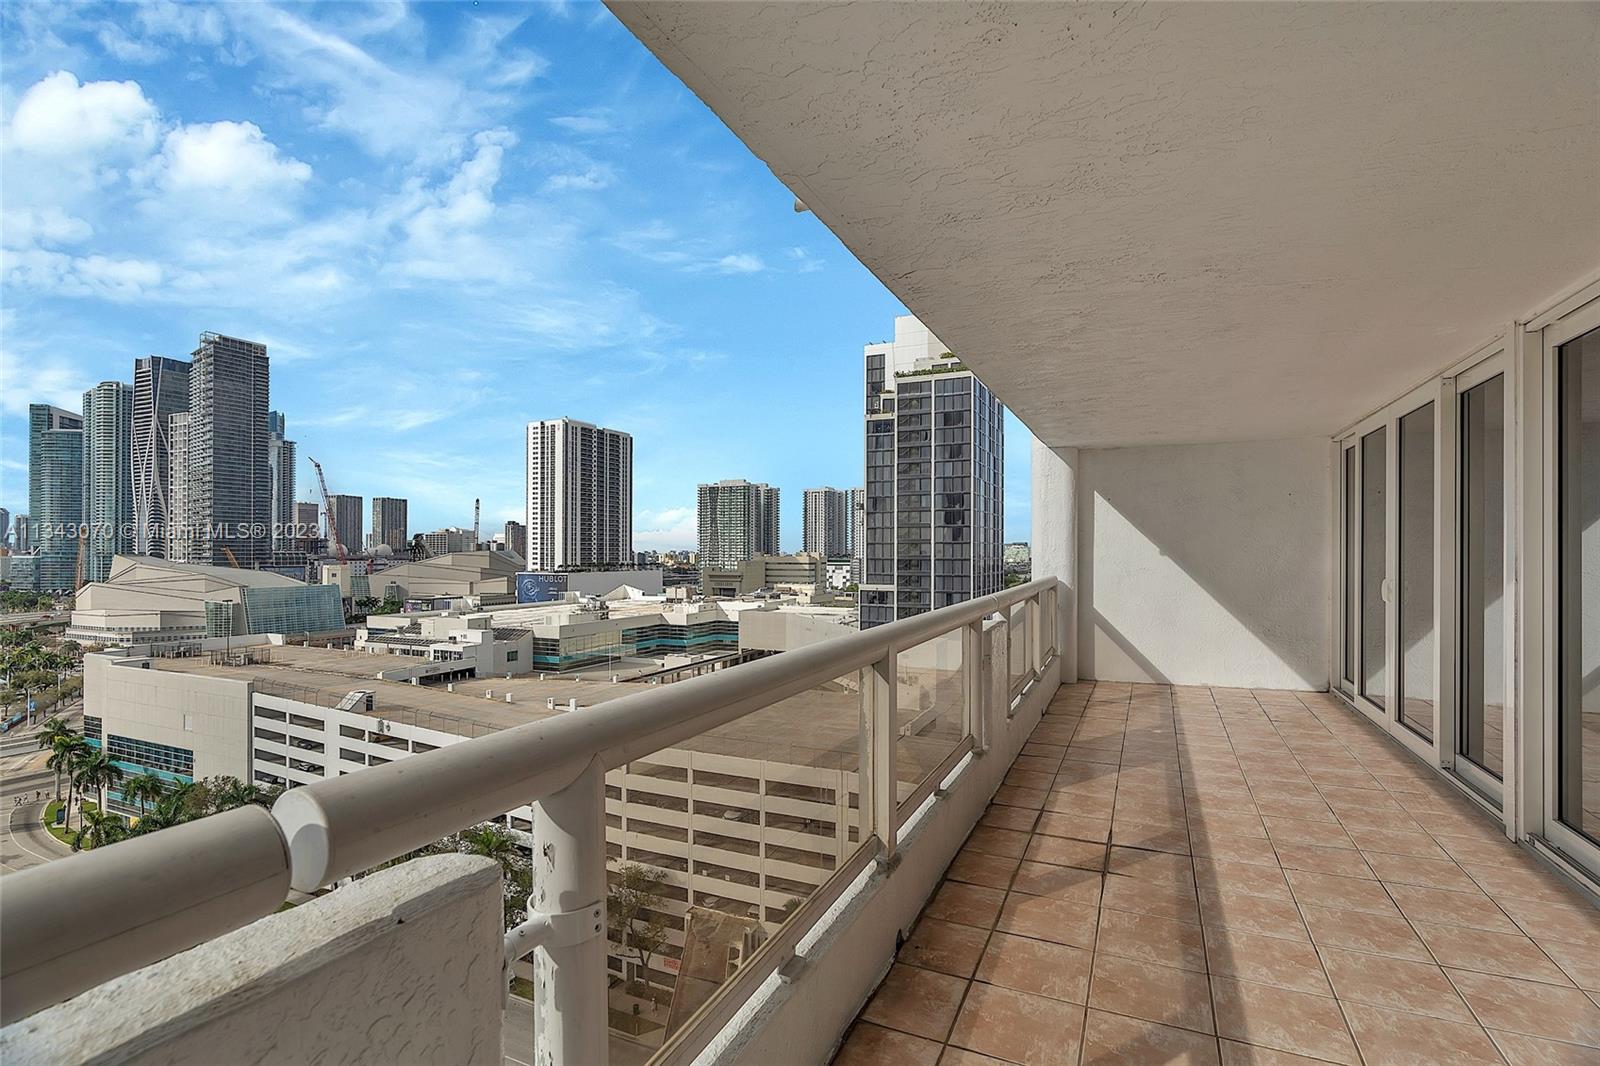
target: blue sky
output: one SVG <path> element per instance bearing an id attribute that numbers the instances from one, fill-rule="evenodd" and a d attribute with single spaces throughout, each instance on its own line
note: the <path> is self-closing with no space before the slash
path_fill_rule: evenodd
<path id="1" fill-rule="evenodd" d="M 300 444 L 299 499 L 315 498 L 307 454 L 323 462 L 332 492 L 408 497 L 412 531 L 470 523 L 475 495 L 491 528 L 523 512 L 522 428 L 529 419 L 570 416 L 634 433 L 636 547 L 692 547 L 696 483 L 738 476 L 782 487 L 784 549 L 799 549 L 802 489 L 861 483 L 861 345 L 889 337 L 901 306 L 813 216 L 793 213 L 791 196 L 744 146 L 600 5 L 90 4 L 21 3 L 0 5 L 0 203 L 4 249 L 0 318 L 0 506 L 26 511 L 26 404 L 43 401 L 77 409 L 82 390 L 103 379 L 131 380 L 132 359 L 145 354 L 187 356 L 204 329 L 265 341 L 272 359 L 272 400 Z M 1028 456 L 1026 431 L 1008 416 L 1006 539 L 1028 539 Z"/>

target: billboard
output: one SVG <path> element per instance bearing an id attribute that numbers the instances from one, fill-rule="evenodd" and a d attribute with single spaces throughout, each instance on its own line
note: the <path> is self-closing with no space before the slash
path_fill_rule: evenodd
<path id="1" fill-rule="evenodd" d="M 519 572 L 516 576 L 516 599 L 518 603 L 541 603 L 562 600 L 567 592 L 567 575 L 561 573 L 539 572 Z"/>

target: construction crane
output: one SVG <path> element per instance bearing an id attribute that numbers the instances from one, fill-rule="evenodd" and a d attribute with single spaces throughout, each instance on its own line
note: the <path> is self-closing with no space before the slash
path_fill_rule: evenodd
<path id="1" fill-rule="evenodd" d="M 324 504 L 324 508 L 328 527 L 328 534 L 332 549 L 341 563 L 347 563 L 348 559 L 344 545 L 339 537 L 331 496 L 327 487 L 322 467 L 315 459 L 308 456 L 307 458 L 315 470 Z"/>
<path id="2" fill-rule="evenodd" d="M 240 565 L 236 557 L 230 548 L 223 544 L 222 549 L 224 554 L 229 561 L 232 567 L 236 569 L 241 569 Z"/>

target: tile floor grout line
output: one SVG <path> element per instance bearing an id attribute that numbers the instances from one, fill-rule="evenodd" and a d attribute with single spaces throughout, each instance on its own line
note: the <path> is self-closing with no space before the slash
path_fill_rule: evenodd
<path id="1" fill-rule="evenodd" d="M 1363 1049 L 1343 1003 L 1338 994 L 1338 987 L 1328 969 L 1328 965 L 1321 946 L 1317 944 L 1311 933 L 1310 923 L 1306 922 L 1299 895 L 1295 890 L 1292 882 L 1285 873 L 1284 880 L 1288 886 L 1291 900 L 1297 915 L 1307 931 L 1307 935 L 1312 947 L 1313 954 L 1317 957 L 1319 965 L 1322 969 L 1324 978 L 1327 983 L 1358 1059 L 1362 1063 L 1366 1063 L 1366 1053 Z M 1327 797 L 1321 793 L 1321 787 L 1311 775 L 1297 753 L 1284 737 L 1276 722 L 1270 716 L 1266 716 L 1275 734 L 1284 745 L 1294 763 L 1312 786 L 1335 819 L 1335 823 L 1348 835 L 1348 829 L 1339 817 L 1338 811 L 1327 801 Z M 1325 731 L 1326 726 L 1304 702 L 1302 698 L 1297 694 L 1295 698 L 1305 713 L 1309 713 Z M 1350 840 L 1355 843 L 1353 836 Z M 1394 904 L 1398 912 L 1398 905 Z M 1280 873 L 1282 868 L 1280 863 Z"/>
<path id="2" fill-rule="evenodd" d="M 1311 792 L 1325 808 L 1332 824 L 1350 840 L 1352 854 L 1358 858 L 1400 918 L 1400 924 L 1422 947 L 1421 954 L 1445 979 L 1446 984 L 1465 1007 L 1471 1022 L 1496 1055 L 1505 1056 L 1494 1033 L 1544 1040 L 1570 1047 L 1588 1050 L 1591 1045 L 1530 1033 L 1490 1028 L 1457 986 L 1453 973 L 1482 974 L 1492 979 L 1576 992 L 1590 1002 L 1600 1005 L 1600 1000 L 1581 986 L 1544 946 L 1550 939 L 1535 939 L 1529 926 L 1522 925 L 1501 903 L 1501 895 L 1467 869 L 1464 862 L 1442 843 L 1444 837 L 1422 821 L 1425 816 L 1435 826 L 1450 826 L 1450 816 L 1459 813 L 1450 802 L 1455 798 L 1426 787 L 1431 783 L 1412 768 L 1404 772 L 1388 761 L 1395 755 L 1388 747 L 1396 743 L 1393 738 L 1377 732 L 1349 708 L 1289 691 L 1241 689 L 1237 700 L 1232 689 L 1220 697 L 1217 688 L 1195 686 L 1195 691 L 1204 691 L 1207 710 L 1203 719 L 1215 733 L 1179 729 L 1186 716 L 1196 725 L 1202 718 L 1181 714 L 1176 685 L 1142 686 L 1127 684 L 1122 698 L 1095 699 L 1110 686 L 1102 682 L 1090 682 L 1086 693 L 1076 692 L 1068 705 L 1073 722 L 1064 745 L 1038 740 L 1039 745 L 1061 749 L 1055 760 L 1055 773 L 1045 792 L 1056 793 L 1064 767 L 1070 757 L 1078 766 L 1108 766 L 1094 758 L 1085 761 L 1077 756 L 1106 754 L 1108 749 L 1077 745 L 1083 740 L 1102 740 L 1110 734 L 1106 724 L 1118 722 L 1120 733 L 1110 795 L 1111 815 L 1105 841 L 1101 842 L 1102 860 L 1100 871 L 1038 859 L 1025 858 L 1039 837 L 1056 837 L 1040 830 L 1044 808 L 1028 808 L 1032 813 L 1022 854 L 1005 879 L 1005 886 L 1001 891 L 1001 906 L 1012 894 L 1031 895 L 1016 888 L 1022 862 L 1029 861 L 1057 869 L 1097 874 L 1100 889 L 1089 961 L 1078 1056 L 1081 1061 L 1087 1054 L 1087 1022 L 1091 995 L 1100 949 L 1100 920 L 1106 911 L 1138 915 L 1144 912 L 1106 906 L 1105 891 L 1109 883 L 1112 849 L 1119 846 L 1115 839 L 1119 799 L 1123 798 L 1122 784 L 1128 771 L 1140 775 L 1141 782 L 1148 776 L 1171 782 L 1165 770 L 1169 750 L 1176 755 L 1176 778 L 1189 853 L 1189 867 L 1195 882 L 1197 907 L 1200 859 L 1205 858 L 1208 868 L 1223 864 L 1235 865 L 1240 861 L 1197 854 L 1191 816 L 1203 821 L 1208 807 L 1201 784 L 1202 779 L 1211 779 L 1216 767 L 1206 756 L 1225 742 L 1231 773 L 1236 773 L 1258 822 L 1263 816 L 1261 803 L 1241 756 L 1241 750 L 1252 766 L 1271 770 L 1280 749 L 1287 752 L 1293 767 L 1296 792 L 1309 783 Z M 1473 891 L 1493 902 L 1495 912 L 1507 922 L 1521 940 L 1533 944 L 1536 956 L 1569 984 L 1556 984 L 1547 978 L 1529 977 L 1472 969 L 1470 965 L 1446 967 L 1433 947 L 1419 934 L 1417 921 L 1400 908 L 1396 892 L 1399 888 L 1470 896 Z M 1420 831 L 1421 837 L 1445 854 L 1439 869 L 1464 878 L 1473 888 L 1464 890 L 1451 884 L 1386 882 L 1378 869 L 1373 868 L 1367 857 L 1390 856 L 1403 867 L 1410 859 L 1429 864 L 1432 859 L 1399 851 L 1390 852 L 1364 848 L 1349 830 L 1364 831 L 1369 842 L 1375 833 Z M 1326 962 L 1326 952 L 1335 949 L 1370 958 L 1393 958 L 1361 947 L 1324 944 L 1309 935 L 1301 894 L 1289 883 L 1289 899 L 1313 949 L 1359 1062 L 1366 1062 L 1367 1052 L 1356 1039 L 1346 1011 L 1344 998 L 1338 994 Z M 1341 804 L 1354 812 L 1364 801 L 1349 795 L 1350 791 L 1371 791 L 1397 809 L 1387 822 L 1406 821 L 1412 828 L 1398 830 L 1381 818 L 1377 824 L 1349 826 L 1325 792 L 1326 788 L 1345 792 Z M 951 1043 L 956 1024 L 969 999 L 973 984 L 980 983 L 976 971 L 997 939 L 999 914 L 985 930 L 984 941 L 972 974 L 964 979 L 962 996 L 944 1040 L 939 1042 L 941 1055 L 956 1044 Z M 1422 1013 L 1408 1006 L 1350 1000 L 1349 1005 L 1367 1007 L 1450 1026 L 1469 1025 L 1465 1020 Z M 1221 975 L 1213 972 L 1208 945 L 1205 966 L 1213 1030 L 1218 1029 L 1214 978 Z M 1279 843 L 1264 823 L 1261 827 L 1281 877 L 1287 882 L 1290 869 L 1284 865 Z M 1329 775 L 1347 763 L 1351 775 L 1358 771 L 1372 783 L 1350 784 Z M 1178 1024 L 1173 1028 L 1209 1038 L 1219 1055 L 1225 1038 L 1217 1031 L 1206 1035 Z M 1565 907 L 1568 901 L 1530 894 L 1526 902 L 1540 906 Z M 1108 1014 L 1155 1026 L 1171 1024 L 1111 1010 Z M 1141 843 L 1119 845 L 1133 851 L 1161 855 L 1161 848 L 1148 848 Z M 1368 879 L 1310 869 L 1305 874 L 1364 881 Z M 1084 738 L 1085 723 L 1092 718 L 1104 724 L 1095 727 L 1096 737 Z M 1203 907 L 1197 913 L 1202 942 L 1209 924 Z M 1235 981 L 1291 990 L 1289 986 L 1233 977 Z M 1170 740 L 1159 745 L 1145 742 L 1156 734 L 1166 734 L 1170 725 Z M 1441 927 L 1468 930 L 1474 928 L 1446 920 Z M 1091 710 L 1119 709 L 1121 715 L 1089 714 Z M 1021 933 L 1012 935 L 1050 943 L 1057 942 Z M 1258 747 L 1270 733 L 1274 747 Z M 1193 746 L 1185 742 L 1184 733 L 1193 732 Z M 1051 712 L 1048 704 L 1035 731 Z M 1421 785 L 1415 792 L 1402 790 L 1405 785 Z M 1311 773 L 1314 766 L 1323 772 L 1320 780 Z M 1148 962 L 1135 955 L 1125 956 L 1137 962 Z M 1504 899 L 1524 900 L 1521 896 L 1504 895 Z M 1092 771 L 1095 777 L 1103 776 L 1104 770 Z M 1516 871 L 1519 876 L 1525 872 L 1519 864 Z M 1225 832 L 1216 835 L 1230 838 L 1233 834 Z M 1474 834 L 1462 832 L 1461 837 L 1471 838 Z M 1246 864 L 1268 868 L 1265 863 Z M 1237 745 L 1248 740 L 1246 749 Z M 904 1032 L 887 1025 L 883 1028 Z M 1212 743 L 1201 743 L 1202 736 Z M 1032 733 L 1024 745 L 1032 742 Z M 949 882 L 948 874 L 940 882 Z"/>
<path id="3" fill-rule="evenodd" d="M 1389 885 L 1380 878 L 1376 878 L 1376 882 L 1383 890 L 1386 897 L 1399 915 L 1400 919 L 1415 938 L 1432 963 L 1442 974 L 1447 984 L 1456 995 L 1471 1017 L 1497 1054 L 1504 1058 L 1503 1054 L 1500 1050 L 1498 1045 L 1489 1034 L 1488 1027 L 1478 1013 L 1456 985 L 1447 968 L 1443 965 L 1435 954 L 1432 948 L 1416 929 L 1415 924 L 1400 906 L 1390 890 Z M 1450 1019 L 1440 1019 L 1435 1016 L 1422 1014 L 1416 1011 L 1390 1005 L 1380 1006 L 1373 1004 L 1366 1004 L 1385 1010 L 1389 1010 L 1396 1013 L 1402 1013 L 1417 1017 L 1427 1017 L 1437 1021 L 1450 1021 Z M 1335 735 L 1339 742 L 1352 757 L 1365 768 L 1367 764 L 1348 747 L 1343 740 Z M 1327 723 L 1323 721 L 1313 708 L 1307 707 L 1308 710 L 1324 729 L 1328 729 Z M 1324 948 L 1319 945 L 1314 945 L 1319 958 L 1323 960 L 1324 969 L 1326 970 L 1326 962 L 1323 954 Z M 1386 796 L 1392 796 L 1386 786 L 1374 776 L 1379 784 L 1381 789 Z M 1364 954 L 1369 954 L 1369 957 L 1381 957 L 1367 953 L 1362 953 L 1355 949 L 1340 949 L 1349 950 L 1353 953 Z M 1337 993 L 1337 988 L 1333 984 L 1330 973 L 1329 976 L 1330 987 Z M 1330 808 L 1333 812 L 1335 819 L 1339 818 L 1338 811 L 1333 809 L 1330 803 Z M 1341 819 L 1339 824 L 1348 832 Z M 1446 857 L 1454 861 L 1446 851 Z M 1416 824 L 1426 832 L 1425 827 L 1421 827 L 1420 823 Z M 1430 840 L 1434 840 L 1431 834 L 1428 834 Z M 1346 1015 L 1346 1023 L 1348 1026 L 1348 1015 Z M 1354 1031 L 1352 1027 L 1351 1031 L 1354 1038 Z M 1343 1008 L 1341 1003 L 1341 1011 L 1343 1014 Z M 1357 1042 L 1358 1049 L 1359 1053 L 1359 1042 Z M 1320 786 L 1317 787 L 1320 794 Z M 1373 871 L 1376 877 L 1377 871 Z M 1365 853 L 1361 852 L 1364 858 Z M 1406 809 L 1402 805 L 1402 810 Z M 1297 899 L 1297 909 L 1299 904 Z M 1326 802 L 1326 796 L 1323 801 Z M 1414 818 L 1410 819 L 1415 822 Z"/>

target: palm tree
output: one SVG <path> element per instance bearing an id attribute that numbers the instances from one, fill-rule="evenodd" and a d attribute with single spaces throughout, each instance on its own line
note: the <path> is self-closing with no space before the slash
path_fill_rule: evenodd
<path id="1" fill-rule="evenodd" d="M 167 781 L 153 772 L 145 772 L 136 775 L 126 781 L 122 790 L 124 799 L 137 803 L 139 807 L 139 818 L 145 817 L 147 805 L 159 802 L 167 791 Z"/>
<path id="2" fill-rule="evenodd" d="M 135 834 L 141 835 L 167 828 L 191 820 L 196 815 L 190 805 L 197 787 L 192 783 L 178 783 L 169 788 L 140 819 L 134 830 Z"/>
<path id="3" fill-rule="evenodd" d="M 68 785 L 63 825 L 67 824 L 70 814 L 73 796 L 74 775 L 80 762 L 86 755 L 94 750 L 80 734 L 70 732 L 56 738 L 52 745 L 52 755 L 47 761 L 47 767 L 55 771 L 57 778 L 57 801 L 60 802 L 61 793 L 60 784 L 63 775 L 67 777 Z"/>
<path id="4" fill-rule="evenodd" d="M 121 840 L 128 835 L 127 827 L 120 816 L 103 810 L 98 810 L 82 814 L 84 825 L 73 841 L 72 848 L 77 851 L 84 847 L 95 848 Z"/>
<path id="5" fill-rule="evenodd" d="M 41 732 L 38 737 L 38 745 L 40 749 L 55 749 L 57 740 L 66 737 L 78 736 L 67 725 L 61 717 L 55 716 L 46 721 Z M 56 798 L 59 803 L 61 796 L 60 786 L 61 782 L 61 769 L 56 766 Z"/>
<path id="6" fill-rule="evenodd" d="M 458 834 L 460 839 L 466 847 L 467 853 L 494 859 L 507 869 L 518 854 L 517 842 L 509 833 L 494 824 L 485 824 Z"/>
<path id="7" fill-rule="evenodd" d="M 104 751 L 91 749 L 91 753 L 83 757 L 73 776 L 74 781 L 85 795 L 91 787 L 98 792 L 99 807 L 102 812 L 106 809 L 105 793 L 108 786 L 118 784 L 122 781 L 125 775 L 122 769 L 110 759 Z M 83 817 L 80 803 L 80 832 L 83 824 Z"/>

